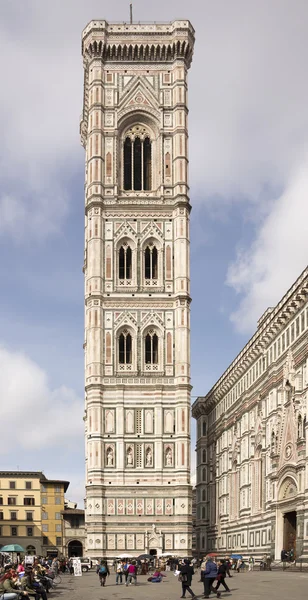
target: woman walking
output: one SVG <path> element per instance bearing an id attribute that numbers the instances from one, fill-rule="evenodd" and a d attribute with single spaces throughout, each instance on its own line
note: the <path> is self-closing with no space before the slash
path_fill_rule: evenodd
<path id="1" fill-rule="evenodd" d="M 135 562 L 133 560 L 132 564 L 129 565 L 127 570 L 128 574 L 127 580 L 126 582 L 126 586 L 131 585 L 133 580 L 134 580 L 134 584 L 137 585 L 137 567 Z"/>
<path id="2" fill-rule="evenodd" d="M 226 591 L 229 592 L 231 591 L 225 581 L 226 575 L 226 565 L 224 560 L 220 560 L 218 561 L 218 565 L 217 584 L 215 589 L 216 593 L 219 588 L 221 584 L 222 585 L 223 585 Z"/>
<path id="3" fill-rule="evenodd" d="M 181 598 L 185 598 L 186 596 L 186 590 L 190 595 L 195 600 L 196 596 L 190 587 L 192 582 L 192 578 L 194 574 L 194 570 L 192 566 L 190 566 L 190 562 L 188 559 L 184 559 L 184 563 L 183 565 L 179 567 L 180 571 L 180 573 L 179 578 L 182 584 L 182 594 Z"/>
<path id="4" fill-rule="evenodd" d="M 204 598 L 209 598 L 211 591 L 216 594 L 218 598 L 221 596 L 221 593 L 214 588 L 213 585 L 214 582 L 217 577 L 217 567 L 216 563 L 212 561 L 211 557 L 208 557 L 204 574 Z"/>

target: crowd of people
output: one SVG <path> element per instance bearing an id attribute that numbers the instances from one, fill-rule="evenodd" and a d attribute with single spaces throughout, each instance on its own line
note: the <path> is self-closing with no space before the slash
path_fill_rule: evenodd
<path id="1" fill-rule="evenodd" d="M 41 559 L 35 558 L 30 565 L 25 560 L 12 564 L 4 564 L 1 569 L 0 576 L 0 600 L 18 600 L 20 597 L 37 600 L 47 600 L 47 594 L 53 586 L 55 577 L 56 577 L 60 567 L 58 559 Z"/>
<path id="2" fill-rule="evenodd" d="M 241 557 L 233 558 L 228 556 L 218 559 L 213 556 L 209 555 L 204 557 L 202 561 L 195 559 L 181 559 L 177 558 L 142 560 L 134 559 L 116 559 L 110 568 L 106 559 L 95 560 L 95 567 L 100 586 L 105 586 L 113 566 L 116 585 L 137 585 L 139 575 L 146 575 L 149 583 L 154 584 L 161 583 L 166 575 L 165 571 L 173 571 L 181 585 L 182 591 L 181 598 L 185 598 L 187 594 L 193 598 L 197 598 L 192 588 L 192 582 L 195 571 L 200 568 L 200 581 L 203 585 L 204 598 L 209 598 L 211 593 L 215 594 L 218 599 L 221 595 L 221 586 L 227 592 L 231 592 L 226 580 L 232 578 L 234 570 L 239 573 L 245 565 Z M 0 570 L 0 600 L 21 600 L 21 596 L 26 600 L 47 600 L 47 594 L 53 586 L 54 579 L 61 573 L 69 572 L 73 574 L 73 559 L 43 558 L 33 558 L 32 564 L 28 564 L 27 557 L 24 561 L 14 564 L 4 565 Z M 251 555 L 248 559 L 248 569 L 252 572 L 255 562 Z M 264 556 L 264 561 L 269 569 L 268 556 Z"/>
<path id="3" fill-rule="evenodd" d="M 207 556 L 203 560 L 200 565 L 195 559 L 191 560 L 187 559 L 173 559 L 155 567 L 151 562 L 145 560 L 141 561 L 124 559 L 115 561 L 113 565 L 116 576 L 116 585 L 137 585 L 138 575 L 150 575 L 146 580 L 151 583 L 161 583 L 163 579 L 166 575 L 165 570 L 175 571 L 174 572 L 182 586 L 182 593 L 181 598 L 185 598 L 187 593 L 193 598 L 197 598 L 192 589 L 192 580 L 196 566 L 201 566 L 201 573 L 200 577 L 204 587 L 204 598 L 208 598 L 213 591 L 218 598 L 222 595 L 218 588 L 222 585 L 227 592 L 231 592 L 225 580 L 227 575 L 232 578 L 230 571 L 232 567 L 230 559 L 213 560 L 212 557 Z M 96 572 L 99 578 L 99 584 L 105 587 L 107 579 L 110 575 L 110 569 L 106 560 L 102 559 L 101 561 L 97 561 L 96 568 Z M 241 565 L 237 565 L 238 569 Z"/>

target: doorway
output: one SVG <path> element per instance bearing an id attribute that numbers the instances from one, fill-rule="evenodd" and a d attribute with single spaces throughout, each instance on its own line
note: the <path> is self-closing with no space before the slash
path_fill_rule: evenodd
<path id="1" fill-rule="evenodd" d="M 296 539 L 296 532 L 297 520 L 296 511 L 292 511 L 284 514 L 284 526 L 283 547 L 288 552 L 293 551 L 295 559 Z"/>
<path id="2" fill-rule="evenodd" d="M 150 555 L 155 556 L 157 556 L 157 549 L 150 549 Z"/>
<path id="3" fill-rule="evenodd" d="M 70 541 L 68 545 L 68 556 L 71 557 L 82 557 L 83 553 L 83 547 L 81 542 L 77 540 L 73 540 L 75 541 Z"/>

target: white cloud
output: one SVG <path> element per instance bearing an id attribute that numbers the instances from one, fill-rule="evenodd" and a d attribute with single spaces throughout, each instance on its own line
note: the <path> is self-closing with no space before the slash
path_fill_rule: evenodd
<path id="1" fill-rule="evenodd" d="M 276 201 L 257 234 L 255 241 L 249 249 L 240 249 L 237 258 L 229 268 L 227 282 L 239 293 L 244 295 L 237 310 L 232 314 L 231 318 L 240 332 L 248 333 L 256 328 L 257 321 L 268 306 L 275 306 L 296 278 L 307 265 L 308 253 L 308 237 L 307 233 L 308 221 L 308 155 L 302 165 L 292 177 L 286 190 Z"/>
<path id="2" fill-rule="evenodd" d="M 306 0 L 296 0 L 292 4 L 279 0 L 262 0 L 249 4 L 244 0 L 190 3 L 189 7 L 184 0 L 171 0 L 167 5 L 161 0 L 150 6 L 142 0 L 135 0 L 134 11 L 136 20 L 174 19 L 179 14 L 189 17 L 196 29 L 196 48 L 189 82 L 190 98 L 190 142 L 192 201 L 196 202 L 197 194 L 207 201 L 215 194 L 215 202 L 241 200 L 254 202 L 257 211 L 263 189 L 287 186 L 289 175 L 297 164 L 308 135 L 308 113 L 307 109 L 308 81 L 305 76 L 308 45 L 306 30 L 308 7 Z M 83 78 L 80 51 L 81 30 L 89 20 L 99 15 L 110 20 L 123 20 L 128 14 L 128 3 L 122 0 L 107 7 L 97 0 L 90 0 L 86 5 L 76 4 L 75 0 L 54 1 L 50 11 L 45 4 L 30 0 L 22 10 L 19 2 L 2 4 L 0 10 L 0 54 L 3 58 L 2 79 L 5 83 L 5 93 L 0 96 L 1 149 L 0 160 L 2 179 L 0 183 L 0 205 L 6 209 L 6 218 L 2 221 L 0 232 L 17 233 L 17 238 L 36 237 L 45 227 L 47 235 L 60 229 L 69 209 L 69 188 L 76 170 L 83 170 L 83 154 L 79 144 L 78 124 L 81 111 Z"/>
<path id="3" fill-rule="evenodd" d="M 284 291 L 300 270 L 306 249 L 306 235 L 298 235 L 291 245 L 280 243 L 278 232 L 271 239 L 280 246 L 273 249 L 265 231 L 275 219 L 284 233 L 287 229 L 289 190 L 296 190 L 297 198 L 292 193 L 292 203 L 296 204 L 300 228 L 304 220 L 300 216 L 306 209 L 306 199 L 294 182 L 293 173 L 300 170 L 308 138 L 308 81 L 306 74 L 308 1 L 263 0 L 253 3 L 243 0 L 187 3 L 183 0 L 157 1 L 154 5 L 136 0 L 133 7 L 136 20 L 170 20 L 179 15 L 190 18 L 196 29 L 195 55 L 189 77 L 190 175 L 193 204 L 199 201 L 215 204 L 215 208 L 241 202 L 244 213 L 253 214 L 256 223 L 262 223 L 253 246 L 244 252 L 229 269 L 228 280 L 244 297 L 238 310 L 232 318 L 240 329 L 247 331 L 255 326 L 257 316 Z M 107 7 L 98 0 L 90 0 L 86 5 L 70 0 L 55 0 L 50 11 L 44 3 L 29 0 L 25 8 L 18 1 L 0 5 L 0 52 L 5 93 L 0 96 L 1 145 L 0 150 L 0 234 L 8 234 L 20 242 L 58 232 L 70 210 L 72 181 L 77 171 L 83 171 L 83 151 L 80 147 L 78 125 L 82 104 L 83 73 L 80 52 L 81 30 L 89 20 L 98 16 L 112 20 L 124 20 L 128 15 L 128 3 L 121 0 Z M 289 266 L 278 283 L 279 267 L 263 267 L 262 253 Z"/>
<path id="4" fill-rule="evenodd" d="M 49 385 L 46 373 L 26 355 L 0 347 L 0 396 L 1 400 L 0 407 L 1 439 L 0 455 L 8 454 L 13 450 L 42 452 L 50 448 L 65 449 L 76 442 L 80 446 L 83 442 L 83 402 L 72 389 L 62 386 L 53 390 Z M 43 457 L 40 463 L 44 463 Z"/>

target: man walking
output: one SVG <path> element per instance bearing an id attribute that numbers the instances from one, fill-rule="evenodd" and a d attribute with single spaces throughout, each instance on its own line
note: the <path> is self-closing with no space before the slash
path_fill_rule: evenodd
<path id="1" fill-rule="evenodd" d="M 106 562 L 102 560 L 98 568 L 98 572 L 100 584 L 101 586 L 105 586 L 106 582 L 107 575 L 109 576 L 110 574 L 109 569 Z"/>

